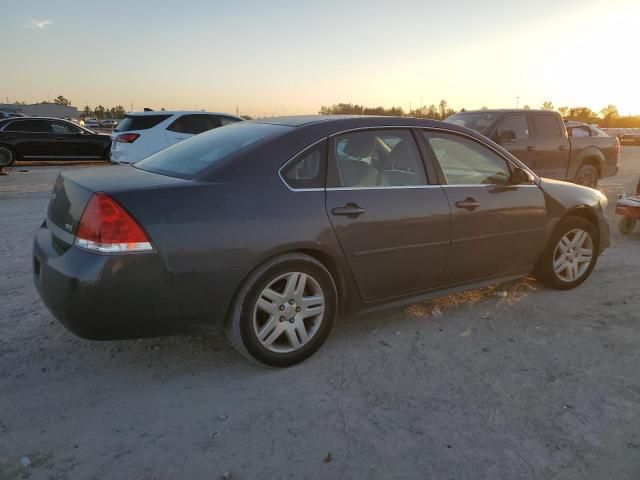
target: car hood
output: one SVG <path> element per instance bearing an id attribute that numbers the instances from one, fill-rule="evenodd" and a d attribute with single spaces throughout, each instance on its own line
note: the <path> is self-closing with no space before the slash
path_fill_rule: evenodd
<path id="1" fill-rule="evenodd" d="M 543 191 L 566 209 L 570 209 L 581 206 L 590 206 L 594 208 L 601 207 L 604 211 L 608 204 L 607 197 L 597 190 L 587 187 L 567 182 L 545 178 L 540 178 L 540 187 Z"/>

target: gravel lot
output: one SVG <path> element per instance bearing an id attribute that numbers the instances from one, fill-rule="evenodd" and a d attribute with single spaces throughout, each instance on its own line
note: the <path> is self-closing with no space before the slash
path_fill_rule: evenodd
<path id="1" fill-rule="evenodd" d="M 0 478 L 67 479 L 300 479 L 406 478 L 453 479 L 640 479 L 640 231 L 624 238 L 613 228 L 613 245 L 602 257 L 590 280 L 576 291 L 562 292 L 547 290 L 529 280 L 497 288 L 508 296 L 473 293 L 463 302 L 459 297 L 340 321 L 324 348 L 303 364 L 283 371 L 250 366 L 218 336 L 190 336 L 98 343 L 75 338 L 51 317 L 39 300 L 31 281 L 31 244 L 33 233 L 44 218 L 50 190 L 59 170 L 78 166 L 19 166 L 0 179 L 0 406 Z M 625 147 L 618 176 L 601 183 L 612 204 L 621 190 L 630 191 L 640 175 L 640 147 Z"/>

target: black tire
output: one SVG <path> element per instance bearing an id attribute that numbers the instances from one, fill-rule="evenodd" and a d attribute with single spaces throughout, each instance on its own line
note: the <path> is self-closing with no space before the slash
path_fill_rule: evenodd
<path id="1" fill-rule="evenodd" d="M 10 147 L 6 145 L 0 145 L 0 167 L 5 167 L 12 166 L 15 162 L 17 160 L 17 156 L 14 150 Z"/>
<path id="2" fill-rule="evenodd" d="M 597 188 L 599 177 L 598 170 L 594 165 L 590 164 L 583 164 L 579 169 L 576 178 L 575 183 L 584 186 L 592 188 Z"/>
<path id="3" fill-rule="evenodd" d="M 597 229 L 593 224 L 584 218 L 572 216 L 568 216 L 560 221 L 550 239 L 534 270 L 533 274 L 536 279 L 547 286 L 555 289 L 566 290 L 575 288 L 583 283 L 590 275 L 597 262 L 599 247 L 598 240 L 599 238 Z M 571 281 L 561 278 L 554 268 L 554 263 L 557 258 L 560 240 L 571 232 L 578 229 L 584 231 L 590 236 L 593 252 L 588 266 L 575 280 Z"/>
<path id="4" fill-rule="evenodd" d="M 266 262 L 254 270 L 245 281 L 236 296 L 226 326 L 227 337 L 234 348 L 249 359 L 274 367 L 287 367 L 301 362 L 317 351 L 329 335 L 338 312 L 337 291 L 335 283 L 330 273 L 324 265 L 312 257 L 297 252 L 276 257 Z M 324 312 L 316 331 L 307 342 L 294 351 L 281 353 L 272 351 L 264 346 L 259 340 L 254 323 L 254 316 L 257 309 L 257 303 L 265 289 L 276 279 L 292 272 L 299 272 L 310 276 L 321 289 L 324 299 Z M 283 316 L 278 321 L 283 322 Z M 285 320 L 284 327 L 288 327 Z"/>
<path id="5" fill-rule="evenodd" d="M 623 216 L 619 219 L 618 226 L 619 231 L 623 234 L 630 234 L 635 229 L 637 221 L 636 218 Z"/>

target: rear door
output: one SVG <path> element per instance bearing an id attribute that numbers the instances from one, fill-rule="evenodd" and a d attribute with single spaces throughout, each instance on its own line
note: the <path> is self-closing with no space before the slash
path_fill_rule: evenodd
<path id="1" fill-rule="evenodd" d="M 511 113 L 502 118 L 495 129 L 495 133 L 491 138 L 502 146 L 530 168 L 536 170 L 536 165 L 534 152 L 535 146 L 530 135 L 531 129 L 526 114 L 522 113 Z"/>
<path id="2" fill-rule="evenodd" d="M 170 145 L 177 143 L 185 139 L 204 132 L 221 126 L 221 122 L 218 116 L 207 114 L 186 114 L 179 117 L 166 128 L 165 135 Z"/>
<path id="3" fill-rule="evenodd" d="M 435 287 L 442 281 L 449 250 L 451 215 L 443 187 L 428 182 L 423 162 L 411 129 L 375 129 L 345 133 L 331 138 L 329 150 L 329 163 L 326 196 L 326 209 L 363 299 L 370 301 L 423 291 Z"/>
<path id="4" fill-rule="evenodd" d="M 566 179 L 570 155 L 570 143 L 563 123 L 558 115 L 550 112 L 551 113 L 533 113 L 529 114 L 529 121 L 532 127 L 533 140 L 535 145 L 535 170 L 542 176 L 555 179 Z"/>
<path id="5" fill-rule="evenodd" d="M 515 185 L 511 183 L 511 164 L 495 151 L 471 137 L 460 134 L 424 130 L 423 133 L 440 168 L 445 191 L 452 211 L 452 243 L 445 277 L 447 284 L 458 284 L 499 275 L 525 271 L 531 268 L 543 249 L 545 241 L 546 203 L 542 191 L 535 184 Z"/>

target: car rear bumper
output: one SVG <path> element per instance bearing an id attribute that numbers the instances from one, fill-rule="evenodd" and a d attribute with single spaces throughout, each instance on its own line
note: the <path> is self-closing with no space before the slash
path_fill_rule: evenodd
<path id="1" fill-rule="evenodd" d="M 37 231 L 33 248 L 33 277 L 35 285 L 45 305 L 58 320 L 80 337 L 96 340 L 145 337 L 181 333 L 193 326 L 218 326 L 224 318 L 232 294 L 222 289 L 220 298 L 205 289 L 202 277 L 191 277 L 183 278 L 167 270 L 161 257 L 156 252 L 121 255 L 109 255 L 93 253 L 76 247 L 63 244 L 52 235 L 49 229 L 44 226 Z M 220 279 L 219 284 L 223 284 L 225 279 Z"/>

